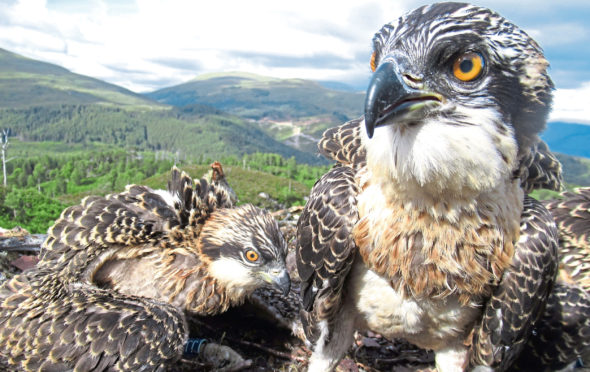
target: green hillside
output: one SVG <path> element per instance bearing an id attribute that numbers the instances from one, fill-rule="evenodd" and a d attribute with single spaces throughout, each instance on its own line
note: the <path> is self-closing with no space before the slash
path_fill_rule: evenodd
<path id="1" fill-rule="evenodd" d="M 318 163 L 322 160 L 312 154 L 301 152 L 280 143 L 269 136 L 257 127 L 250 125 L 242 119 L 219 112 L 207 107 L 192 108 L 190 112 L 176 110 L 154 111 L 131 111 L 115 107 L 108 107 L 97 105 L 60 105 L 28 108 L 0 110 L 0 127 L 10 128 L 14 135 L 24 141 L 58 141 L 67 144 L 90 143 L 95 142 L 145 150 L 157 151 L 162 150 L 178 154 L 179 158 L 185 160 L 198 159 L 204 157 L 217 158 L 223 156 L 257 152 L 266 152 L 277 153 L 287 157 L 295 157 L 299 162 Z"/>
<path id="2" fill-rule="evenodd" d="M 123 191 L 128 184 L 142 184 L 157 188 L 165 188 L 172 164 L 176 164 L 195 178 L 199 178 L 209 171 L 212 159 L 204 159 L 198 164 L 187 164 L 174 158 L 172 154 L 160 152 L 144 152 L 124 150 L 113 146 L 97 144 L 90 146 L 74 145 L 67 147 L 52 142 L 32 143 L 13 140 L 10 144 L 11 161 L 7 163 L 7 187 L 0 187 L 0 227 L 9 228 L 20 226 L 34 233 L 44 233 L 66 206 L 77 204 L 87 195 L 104 195 L 108 193 Z M 215 159 L 221 161 L 229 181 L 239 197 L 240 203 L 252 203 L 259 206 L 274 209 L 302 205 L 314 182 L 328 168 L 297 164 L 293 158 L 286 159 L 276 154 L 253 153 L 245 155 L 240 158 L 234 156 Z"/>
<path id="3" fill-rule="evenodd" d="M 243 73 L 228 73 L 226 74 L 206 74 L 186 83 L 145 94 L 149 97 L 160 102 L 177 106 L 183 106 L 193 104 L 204 104 L 213 106 L 219 109 L 242 117 L 256 120 L 269 119 L 275 121 L 310 118 L 318 115 L 332 117 L 340 123 L 360 115 L 364 99 L 364 93 L 355 93 L 331 90 L 314 81 L 298 79 L 278 79 Z"/>
<path id="4" fill-rule="evenodd" d="M 206 104 L 241 117 L 256 121 L 261 128 L 278 140 L 285 141 L 290 145 L 302 149 L 315 148 L 315 143 L 308 147 L 313 140 L 304 136 L 311 136 L 317 139 L 326 128 L 337 125 L 361 115 L 364 99 L 364 93 L 345 92 L 328 89 L 317 82 L 299 79 L 278 79 L 243 73 L 227 73 L 223 74 L 206 74 L 186 83 L 149 93 L 146 96 L 163 103 L 179 106 L 194 104 Z"/>
<path id="5" fill-rule="evenodd" d="M 126 89 L 92 78 L 72 73 L 66 69 L 52 64 L 38 61 L 15 54 L 0 48 L 0 108 L 20 108 L 33 106 L 42 106 L 58 104 L 95 104 L 112 105 L 120 107 L 151 109 L 163 109 L 164 106 Z"/>
<path id="6" fill-rule="evenodd" d="M 178 109 L 168 105 L 161 104 L 122 88 L 94 79 L 72 73 L 58 66 L 29 59 L 0 49 L 0 129 L 10 128 L 13 137 L 26 141 L 47 141 L 60 142 L 66 145 L 100 143 L 141 150 L 169 152 L 184 160 L 198 160 L 204 157 L 217 158 L 224 156 L 256 152 L 277 153 L 287 158 L 295 157 L 298 162 L 311 163 L 323 162 L 321 158 L 309 153 L 305 153 L 284 145 L 267 134 L 257 126 L 240 118 L 209 107 L 199 105 Z"/>
<path id="7" fill-rule="evenodd" d="M 581 157 L 572 156 L 560 153 L 556 153 L 556 156 L 562 165 L 563 175 L 565 182 L 572 185 L 581 186 L 590 186 L 590 159 Z"/>

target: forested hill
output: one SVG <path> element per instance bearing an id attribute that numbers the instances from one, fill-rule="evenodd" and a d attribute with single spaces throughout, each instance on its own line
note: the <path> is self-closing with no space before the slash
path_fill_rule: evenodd
<path id="1" fill-rule="evenodd" d="M 204 156 L 212 158 L 256 152 L 276 153 L 288 158 L 292 156 L 299 162 L 313 164 L 323 162 L 316 154 L 304 153 L 284 145 L 270 137 L 258 128 L 237 117 L 228 115 L 206 106 L 197 106 L 179 110 L 146 111 L 142 110 L 132 111 L 116 107 L 107 107 L 99 105 L 58 105 L 16 109 L 8 109 L 0 110 L 0 127 L 9 128 L 19 138 L 24 141 L 55 141 L 67 143 L 88 143 L 97 142 L 141 150 L 164 151 L 178 154 L 179 159 L 190 161 Z"/>
<path id="2" fill-rule="evenodd" d="M 240 72 L 233 73 L 205 74 L 185 83 L 146 94 L 146 96 L 155 100 L 180 107 L 189 104 L 205 104 L 251 120 L 273 138 L 302 151 L 316 152 L 318 139 L 326 129 L 343 123 L 361 115 L 364 101 L 364 92 L 340 91 L 328 88 L 317 82 L 300 79 L 281 79 Z"/>
<path id="3" fill-rule="evenodd" d="M 313 164 L 324 161 L 318 156 L 291 148 L 274 139 L 259 128 L 245 120 L 210 107 L 200 105 L 178 108 L 156 102 L 127 90 L 95 79 L 72 73 L 58 66 L 29 59 L 0 49 L 0 129 L 10 129 L 12 135 L 24 141 L 57 141 L 65 144 L 98 142 L 138 150 L 167 151 L 187 160 L 205 157 L 214 158 L 255 152 L 276 153 L 286 158 L 293 156 L 300 162 Z"/>
<path id="4" fill-rule="evenodd" d="M 364 100 L 364 92 L 348 92 L 329 89 L 314 81 L 299 79 L 281 79 L 246 73 L 235 72 L 219 74 L 205 74 L 185 83 L 146 94 L 146 96 L 160 102 L 178 106 L 183 106 L 193 104 L 205 104 L 242 117 L 257 120 L 267 119 L 275 121 L 300 119 L 322 115 L 333 116 L 338 124 L 360 116 Z"/>

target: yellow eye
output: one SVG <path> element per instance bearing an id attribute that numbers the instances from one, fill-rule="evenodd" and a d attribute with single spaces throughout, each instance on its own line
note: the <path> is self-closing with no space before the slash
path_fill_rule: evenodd
<path id="1" fill-rule="evenodd" d="M 453 73 L 456 78 L 462 81 L 466 82 L 471 81 L 480 76 L 484 66 L 484 62 L 483 58 L 479 53 L 469 52 L 462 55 L 454 62 L 453 67 Z"/>
<path id="2" fill-rule="evenodd" d="M 256 251 L 252 250 L 250 250 L 246 252 L 246 257 L 249 261 L 254 262 L 258 260 L 259 256 L 259 255 Z"/>
<path id="3" fill-rule="evenodd" d="M 375 72 L 376 68 L 376 61 L 377 53 L 375 52 L 373 52 L 371 56 L 370 62 L 370 66 L 372 71 Z"/>

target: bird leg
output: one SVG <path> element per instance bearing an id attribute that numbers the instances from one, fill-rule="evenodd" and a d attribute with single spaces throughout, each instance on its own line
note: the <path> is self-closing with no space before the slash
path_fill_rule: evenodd
<path id="1" fill-rule="evenodd" d="M 435 359 L 436 367 L 438 372 L 460 372 L 464 371 L 468 364 L 468 348 L 461 343 L 454 343 L 443 349 L 435 351 Z"/>
<path id="2" fill-rule="evenodd" d="M 345 300 L 342 307 L 336 317 L 334 324 L 338 324 L 338 327 L 330 326 L 326 320 L 319 322 L 320 335 L 309 362 L 308 372 L 323 372 L 333 370 L 353 343 L 353 339 L 355 328 L 355 314 L 352 310 L 353 305 L 348 301 Z"/>

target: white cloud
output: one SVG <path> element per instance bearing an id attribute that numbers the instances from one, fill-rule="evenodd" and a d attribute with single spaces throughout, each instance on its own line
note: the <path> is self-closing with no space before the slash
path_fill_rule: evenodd
<path id="1" fill-rule="evenodd" d="M 187 81 L 202 73 L 224 71 L 244 71 L 279 77 L 290 77 L 360 83 L 367 80 L 369 73 L 368 63 L 372 36 L 383 24 L 396 18 L 407 10 L 430 1 L 420 0 L 373 0 L 366 2 L 355 0 L 300 0 L 296 2 L 269 0 L 221 0 L 215 1 L 193 0 L 92 0 L 88 1 L 46 0 L 0 0 L 0 46 L 14 52 L 60 65 L 78 73 L 91 76 L 141 92 Z M 528 0 L 516 3 L 512 0 L 474 0 L 477 4 L 495 8 L 510 19 L 512 14 L 526 14 L 530 11 L 548 13 L 555 7 L 572 8 L 585 6 L 585 0 L 570 0 L 559 2 Z M 533 22 L 531 32 L 551 43 L 559 43 L 558 38 L 587 36 L 587 27 L 581 24 L 566 25 L 554 20 L 554 31 Z M 321 60 L 332 56 L 339 64 L 320 64 Z M 556 100 L 555 113 L 562 113 L 561 101 Z M 272 64 L 282 57 L 290 63 Z M 265 56 L 269 58 L 249 58 L 249 56 Z"/>
<path id="2" fill-rule="evenodd" d="M 590 82 L 584 82 L 580 87 L 573 89 L 557 89 L 554 94 L 553 110 L 550 115 L 549 121 L 559 121 L 575 123 L 590 124 Z"/>
<path id="3" fill-rule="evenodd" d="M 288 3 L 271 0 L 227 1 L 137 0 L 122 13 L 115 12 L 111 1 L 98 0 L 75 7 L 58 2 L 49 7 L 45 0 L 17 0 L 14 4 L 3 7 L 0 11 L 0 46 L 21 54 L 59 64 L 75 72 L 103 79 L 137 91 L 143 91 L 157 88 L 148 81 L 160 81 L 163 76 L 177 83 L 190 79 L 199 73 L 219 71 L 243 70 L 282 77 L 295 77 L 321 79 L 357 78 L 365 74 L 368 68 L 359 71 L 355 55 L 370 54 L 370 40 L 374 32 L 384 23 L 404 11 L 403 3 L 383 0 L 362 4 L 354 0 L 328 1 L 306 0 Z M 307 57 L 319 55 L 331 55 L 349 60 L 351 65 L 347 68 L 335 70 L 309 66 L 268 66 L 243 58 L 228 58 L 237 52 L 245 52 L 290 57 Z M 197 61 L 202 70 L 197 71 L 149 62 L 167 57 Z M 134 80 L 119 71 L 135 71 Z M 160 79 L 149 79 L 158 74 Z"/>
<path id="4" fill-rule="evenodd" d="M 587 26 L 579 23 L 556 23 L 552 24 L 544 24 L 541 30 L 536 28 L 527 30 L 528 33 L 545 48 L 553 46 L 558 46 L 568 44 L 578 44 L 586 40 L 590 32 Z"/>

